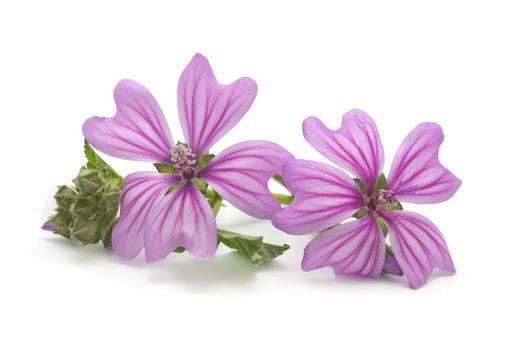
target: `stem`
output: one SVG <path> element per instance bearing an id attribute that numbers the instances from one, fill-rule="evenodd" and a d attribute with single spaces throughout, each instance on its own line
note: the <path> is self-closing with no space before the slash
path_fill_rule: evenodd
<path id="1" fill-rule="evenodd" d="M 283 176 L 282 174 L 277 174 L 272 177 L 275 181 L 279 183 L 283 186 L 288 189 L 284 181 Z"/>
<path id="2" fill-rule="evenodd" d="M 293 195 L 289 195 L 276 193 L 272 193 L 272 194 L 280 203 L 284 205 L 288 205 L 292 203 L 294 199 L 294 197 Z"/>
<path id="3" fill-rule="evenodd" d="M 213 209 L 214 216 L 217 217 L 218 214 L 222 206 L 223 199 L 220 195 L 216 200 L 214 204 L 212 209 Z"/>

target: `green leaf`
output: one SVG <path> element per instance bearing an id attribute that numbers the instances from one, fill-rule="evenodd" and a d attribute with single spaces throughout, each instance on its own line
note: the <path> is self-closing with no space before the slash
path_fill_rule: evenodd
<path id="1" fill-rule="evenodd" d="M 179 246 L 180 247 L 176 247 L 175 250 L 172 251 L 175 253 L 182 253 L 186 251 L 187 250 L 183 247 Z"/>
<path id="2" fill-rule="evenodd" d="M 170 186 L 164 195 L 166 196 L 167 195 L 172 192 L 177 190 L 183 186 L 186 182 L 187 181 L 180 181 Z"/>
<path id="3" fill-rule="evenodd" d="M 372 192 L 372 197 L 374 197 L 378 194 L 380 190 L 384 189 L 385 186 L 387 181 L 385 175 L 382 173 L 379 177 L 374 187 L 373 194 Z"/>
<path id="4" fill-rule="evenodd" d="M 176 170 L 171 165 L 162 163 L 154 163 L 154 165 L 158 172 L 168 174 L 172 174 L 176 173 Z"/>
<path id="5" fill-rule="evenodd" d="M 375 219 L 377 223 L 380 227 L 382 232 L 385 237 L 388 233 L 388 227 L 385 222 L 383 218 L 378 215 L 375 211 L 371 211 L 371 212 Z"/>
<path id="6" fill-rule="evenodd" d="M 363 218 L 367 213 L 367 208 L 363 207 L 359 210 L 359 211 L 352 215 L 354 218 L 359 219 Z"/>
<path id="7" fill-rule="evenodd" d="M 386 210 L 403 210 L 403 208 L 400 202 L 396 202 L 396 204 L 390 207 L 386 208 Z"/>
<path id="8" fill-rule="evenodd" d="M 210 195 L 209 194 L 208 191 L 208 186 L 207 182 L 199 178 L 195 178 L 193 181 L 194 183 L 202 194 L 206 196 Z"/>
<path id="9" fill-rule="evenodd" d="M 121 187 L 123 186 L 123 178 L 110 166 L 100 157 L 85 139 L 84 146 L 84 153 L 87 160 L 88 161 L 86 165 L 87 169 L 96 169 L 100 171 L 105 179 L 118 185 Z"/>
<path id="10" fill-rule="evenodd" d="M 284 251 L 288 250 L 290 246 L 286 244 L 282 245 L 276 245 L 265 243 L 262 236 L 249 236 L 218 229 L 218 235 L 219 241 L 230 248 L 236 250 L 246 257 L 256 266 L 266 263 L 270 261 L 278 256 L 282 255 Z"/>
<path id="11" fill-rule="evenodd" d="M 215 156 L 215 155 L 210 153 L 206 153 L 206 154 L 202 156 L 198 163 L 198 168 L 199 170 L 203 169 L 207 166 L 208 166 Z"/>
<path id="12" fill-rule="evenodd" d="M 363 197 L 367 197 L 368 195 L 367 191 L 366 186 L 360 179 L 356 178 L 352 179 L 355 181 L 358 186 L 359 190 Z"/>
<path id="13" fill-rule="evenodd" d="M 213 202 L 214 203 L 210 202 L 210 204 L 212 207 L 213 212 L 215 217 L 217 216 L 219 212 L 222 207 L 223 199 L 221 196 L 217 196 Z"/>

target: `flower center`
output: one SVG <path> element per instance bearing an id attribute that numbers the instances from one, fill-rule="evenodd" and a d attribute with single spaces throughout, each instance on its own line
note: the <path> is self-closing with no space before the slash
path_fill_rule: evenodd
<path id="1" fill-rule="evenodd" d="M 183 143 L 179 143 L 173 146 L 171 150 L 171 161 L 175 170 L 181 175 L 183 179 L 188 180 L 193 179 L 196 175 L 196 156 L 190 147 Z"/>
<path id="2" fill-rule="evenodd" d="M 369 210 L 376 210 L 377 208 L 381 208 L 388 209 L 393 207 L 397 205 L 398 201 L 393 191 L 384 189 L 380 189 L 375 197 L 371 197 L 367 202 L 367 206 Z"/>

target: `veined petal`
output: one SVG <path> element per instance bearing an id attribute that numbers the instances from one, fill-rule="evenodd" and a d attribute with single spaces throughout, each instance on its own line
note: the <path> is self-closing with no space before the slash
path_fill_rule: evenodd
<path id="1" fill-rule="evenodd" d="M 124 159 L 157 162 L 170 162 L 170 150 L 174 143 L 168 126 L 160 106 L 149 91 L 142 85 L 131 80 L 122 80 L 117 85 L 114 91 L 114 98 L 117 110 L 116 114 L 113 118 L 93 117 L 86 120 L 82 129 L 84 137 L 97 149 L 109 155 Z"/>
<path id="2" fill-rule="evenodd" d="M 261 219 L 269 219 L 277 211 L 281 209 L 279 202 L 274 198 L 268 188 L 268 181 L 271 176 L 282 172 L 284 162 L 294 158 L 289 152 L 277 144 L 267 141 L 247 141 L 239 143 L 228 148 L 216 156 L 206 168 L 198 174 L 199 177 L 205 179 L 222 197 L 241 210 L 254 217 Z"/>
<path id="3" fill-rule="evenodd" d="M 305 249 L 302 264 L 302 270 L 307 271 L 327 266 L 332 266 L 336 274 L 341 275 L 353 275 L 374 277 L 379 275 L 382 271 L 385 257 L 385 244 L 383 235 L 380 229 L 372 215 L 367 215 L 361 219 L 352 221 L 341 225 L 322 233 L 308 244 Z"/>
<path id="4" fill-rule="evenodd" d="M 429 220 L 423 216 L 412 212 L 404 211 L 381 211 L 381 214 L 384 218 L 387 224 L 393 251 L 396 259 L 399 265 L 409 280 L 409 285 L 415 289 L 420 287 L 427 279 L 435 268 L 454 273 L 455 269 L 444 238 L 437 227 Z"/>
<path id="5" fill-rule="evenodd" d="M 183 247 L 194 256 L 206 260 L 213 259 L 217 246 L 217 228 L 213 212 L 210 206 L 203 196 L 192 182 L 187 182 L 184 186 L 162 197 L 153 209 L 148 221 L 148 228 L 145 239 L 146 262 L 152 263 L 163 259 L 179 246 Z"/>
<path id="6" fill-rule="evenodd" d="M 244 77 L 228 85 L 219 84 L 206 58 L 200 54 L 196 54 L 181 75 L 178 86 L 178 107 L 181 126 L 187 142 L 198 157 L 206 153 L 212 145 L 236 125 L 252 104 L 257 92 L 257 85 L 252 79 Z"/>
<path id="7" fill-rule="evenodd" d="M 289 206 L 282 209 L 273 216 L 272 221 L 274 226 L 290 234 L 303 234 L 321 231 L 335 225 L 348 218 L 364 205 L 364 201 L 355 182 L 344 172 L 332 166 L 318 162 L 305 160 L 291 160 L 284 165 L 283 172 L 284 181 L 294 195 L 294 202 Z"/>
<path id="8" fill-rule="evenodd" d="M 180 181 L 180 177 L 173 175 L 169 175 L 153 172 L 138 172 L 129 175 L 125 178 L 123 191 L 121 195 L 121 203 L 120 216 L 112 232 L 112 243 L 115 253 L 124 260 L 128 260 L 132 259 L 140 253 L 144 246 L 144 237 L 146 229 L 146 223 L 152 208 L 165 193 L 170 186 Z"/>
<path id="9" fill-rule="evenodd" d="M 438 158 L 439 148 L 444 139 L 443 131 L 439 125 L 434 123 L 422 123 L 409 133 L 400 146 L 394 158 L 388 177 L 387 188 L 393 191 L 400 201 L 415 203 L 435 203 L 444 201 L 452 197 L 461 184 L 460 180 L 440 163 Z"/>
<path id="10" fill-rule="evenodd" d="M 384 163 L 384 153 L 382 144 L 375 123 L 372 118 L 362 111 L 356 109 L 344 114 L 341 127 L 335 131 L 328 129 L 317 117 L 310 117 L 304 120 L 303 125 L 303 133 L 305 138 L 314 148 L 328 159 L 343 168 L 349 171 L 365 183 L 369 192 L 373 190 L 375 183 L 382 171 Z"/>

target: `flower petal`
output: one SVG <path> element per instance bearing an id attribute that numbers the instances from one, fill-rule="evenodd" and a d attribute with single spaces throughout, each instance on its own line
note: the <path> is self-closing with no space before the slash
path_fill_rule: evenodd
<path id="1" fill-rule="evenodd" d="M 86 120 L 82 129 L 84 137 L 97 149 L 109 155 L 124 159 L 157 162 L 170 162 L 170 150 L 174 143 L 168 126 L 162 111 L 151 93 L 142 85 L 131 80 L 122 80 L 117 85 L 114 91 L 114 98 L 117 110 L 116 114 L 113 118 L 93 117 Z"/>
<path id="2" fill-rule="evenodd" d="M 257 93 L 257 85 L 252 79 L 244 77 L 228 85 L 219 84 L 216 79 L 207 59 L 202 54 L 196 54 L 181 75 L 178 86 L 178 106 L 180 121 L 186 140 L 192 149 L 199 157 L 206 153 L 212 145 L 236 125 L 251 105 Z"/>
<path id="3" fill-rule="evenodd" d="M 217 247 L 217 228 L 213 212 L 209 204 L 193 183 L 189 182 L 180 188 L 164 196 L 152 210 L 148 223 L 148 228 L 145 240 L 146 261 L 152 263 L 163 259 L 179 246 L 184 247 L 191 255 L 208 261 L 214 257 Z"/>
<path id="4" fill-rule="evenodd" d="M 439 148 L 444 138 L 443 132 L 440 126 L 434 123 L 422 123 L 409 133 L 400 146 L 394 158 L 389 174 L 387 185 L 388 189 L 392 190 L 401 201 L 416 203 L 435 203 L 444 201 L 452 197 L 461 184 L 461 181 L 440 163 L 438 158 Z"/>
<path id="5" fill-rule="evenodd" d="M 362 111 L 356 109 L 349 112 L 343 116 L 342 125 L 338 130 L 334 131 L 329 129 L 316 117 L 310 117 L 304 120 L 303 125 L 303 133 L 306 140 L 318 151 L 328 159 L 343 168 L 349 171 L 365 183 L 369 192 L 373 189 L 376 181 L 382 172 L 384 161 L 384 154 L 382 144 L 375 123 L 372 118 Z"/>
<path id="6" fill-rule="evenodd" d="M 115 254 L 125 260 L 129 260 L 138 255 L 144 246 L 144 237 L 147 219 L 153 207 L 158 200 L 162 198 L 165 193 L 170 186 L 181 180 L 178 176 L 162 174 L 154 172 L 139 172 L 128 175 L 125 179 L 123 191 L 121 195 L 121 203 L 120 216 L 112 232 L 112 243 Z"/>
<path id="7" fill-rule="evenodd" d="M 254 217 L 261 219 L 269 219 L 277 211 L 281 209 L 279 202 L 274 198 L 268 188 L 268 181 L 271 176 L 282 172 L 284 162 L 294 158 L 289 152 L 277 144 L 267 141 L 247 141 L 239 143 L 228 148 L 216 156 L 206 168 L 198 174 L 199 177 L 205 179 L 222 197 L 241 210 Z"/>
<path id="8" fill-rule="evenodd" d="M 51 231 L 55 231 L 56 227 L 53 224 L 51 219 L 48 219 L 41 227 L 42 230 Z"/>
<path id="9" fill-rule="evenodd" d="M 386 253 L 384 266 L 383 269 L 383 273 L 399 276 L 403 276 L 403 272 L 396 259 L 394 255 L 387 251 Z"/>
<path id="10" fill-rule="evenodd" d="M 307 271 L 327 266 L 332 266 L 336 274 L 341 275 L 353 275 L 374 277 L 379 275 L 383 268 L 385 256 L 385 244 L 382 232 L 375 220 L 371 215 L 367 215 L 361 219 L 352 221 L 341 225 L 322 233 L 314 239 L 306 246 L 302 263 L 302 270 Z"/>
<path id="11" fill-rule="evenodd" d="M 429 220 L 423 216 L 412 212 L 404 211 L 381 211 L 381 215 L 384 217 L 387 224 L 393 251 L 396 259 L 399 265 L 409 280 L 409 285 L 415 289 L 420 287 L 430 275 L 435 267 L 454 273 L 455 269 L 444 238 L 437 227 Z"/>
<path id="12" fill-rule="evenodd" d="M 291 234 L 303 234 L 321 231 L 335 225 L 348 218 L 358 210 L 364 203 L 363 199 L 355 182 L 344 172 L 330 165 L 306 160 L 291 160 L 285 164 L 283 171 L 284 182 L 294 195 L 294 203 L 276 213 L 272 219 L 273 226 Z"/>

